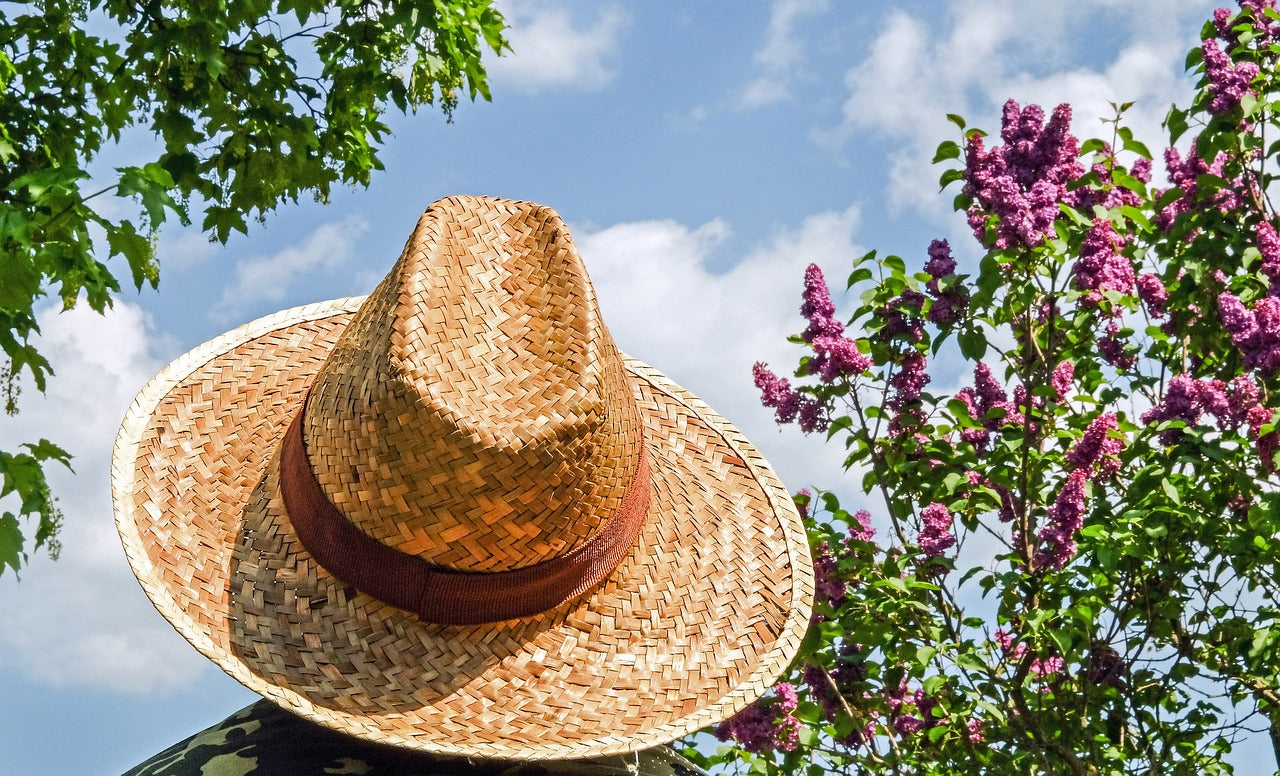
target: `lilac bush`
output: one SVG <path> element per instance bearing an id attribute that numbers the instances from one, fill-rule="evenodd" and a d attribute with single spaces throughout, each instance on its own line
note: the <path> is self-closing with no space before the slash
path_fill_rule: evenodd
<path id="1" fill-rule="evenodd" d="M 779 423 L 795 423 L 846 451 L 850 483 L 866 494 L 852 513 L 833 490 L 804 490 L 795 497 L 810 530 L 818 582 L 817 610 L 798 659 L 773 693 L 715 731 L 725 744 L 714 756 L 690 750 L 706 766 L 745 765 L 754 773 L 1229 773 L 1225 757 L 1242 736 L 1269 730 L 1280 765 L 1280 437 L 1280 222 L 1271 201 L 1280 155 L 1280 17 L 1273 0 L 1242 0 L 1239 8 L 1216 11 L 1187 62 L 1200 78 L 1192 105 L 1169 111 L 1161 183 L 1150 152 L 1123 124 L 1124 105 L 1109 119 L 1111 138 L 1081 140 L 1072 133 L 1070 107 L 1005 104 L 997 138 L 953 118 L 963 136 L 938 147 L 943 187 L 959 185 L 956 202 L 982 253 L 975 267 L 965 267 L 944 240 L 932 240 L 911 260 L 871 253 L 855 262 L 847 281 L 855 303 L 842 313 L 816 265 L 806 271 L 800 296 L 805 354 L 788 378 L 757 363 L 754 380 Z M 959 376 L 936 365 L 967 362 Z M 869 509 L 889 530 L 875 533 Z"/>

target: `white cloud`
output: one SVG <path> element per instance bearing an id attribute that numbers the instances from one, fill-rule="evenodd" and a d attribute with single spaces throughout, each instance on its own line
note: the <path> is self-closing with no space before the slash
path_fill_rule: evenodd
<path id="1" fill-rule="evenodd" d="M 159 232 L 156 245 L 156 256 L 163 272 L 186 270 L 200 265 L 217 254 L 221 247 L 210 240 L 208 235 L 193 227 L 184 228 L 174 225 L 162 228 Z"/>
<path id="2" fill-rule="evenodd" d="M 525 93 L 536 93 L 545 88 L 564 87 L 590 91 L 602 88 L 612 80 L 614 72 L 605 65 L 606 59 L 618 48 L 618 37 L 629 19 L 623 11 L 615 7 L 602 8 L 590 25 L 580 26 L 581 21 L 573 19 L 567 9 L 524 0 L 517 2 L 509 0 L 500 7 L 509 25 L 506 33 L 512 52 L 485 63 L 495 82 Z"/>
<path id="3" fill-rule="evenodd" d="M 316 229 L 299 244 L 289 247 L 269 256 L 248 258 L 236 264 L 234 280 L 225 288 L 219 301 L 210 311 L 211 319 L 221 322 L 232 320 L 249 307 L 262 302 L 278 303 L 281 307 L 295 282 L 318 270 L 335 270 L 349 263 L 352 258 L 356 241 L 368 228 L 368 223 L 361 218 L 352 216 L 336 224 L 326 224 Z"/>
<path id="4" fill-rule="evenodd" d="M 0 449 L 12 450 L 19 444 L 45 436 L 74 454 L 75 475 L 58 467 L 51 472 L 52 489 L 65 516 L 62 557 L 55 563 L 40 552 L 17 580 L 10 570 L 0 580 L 0 665 L 20 672 L 30 680 L 58 686 L 82 685 L 130 693 L 150 693 L 186 686 L 208 665 L 154 610 L 131 574 L 113 524 L 108 475 L 111 450 L 120 419 L 139 388 L 176 348 L 156 335 L 141 308 L 119 300 L 108 314 L 100 317 L 83 305 L 62 314 L 48 307 L 38 316 L 43 333 L 39 345 L 57 371 L 43 397 L 28 386 L 18 416 L 0 421 Z"/>
<path id="5" fill-rule="evenodd" d="M 862 253 L 852 240 L 860 221 L 857 207 L 810 216 L 797 227 L 779 230 L 769 241 L 754 248 L 730 270 L 720 275 L 708 269 L 710 255 L 729 236 L 728 226 L 717 219 L 694 229 L 670 220 L 624 223 L 594 232 L 576 231 L 576 242 L 585 259 L 598 294 L 603 315 L 621 349 L 654 366 L 699 396 L 742 430 L 773 464 L 792 490 L 809 485 L 833 488 L 843 477 L 843 451 L 823 443 L 820 437 L 805 437 L 793 425 L 779 430 L 752 383 L 751 368 L 756 361 L 767 361 L 778 374 L 790 374 L 802 351 L 784 340 L 803 328 L 799 310 L 804 268 L 813 261 L 826 269 L 837 290 L 851 260 Z"/>
<path id="6" fill-rule="evenodd" d="M 938 195 L 935 183 L 940 170 L 930 164 L 935 144 L 958 134 L 945 120 L 945 113 L 961 113 L 974 125 L 998 132 L 999 108 L 1009 98 L 1050 107 L 1064 101 L 1074 106 L 1073 131 L 1082 138 L 1103 133 L 1099 119 L 1110 115 L 1109 102 L 1137 101 L 1125 122 L 1157 152 L 1162 134 L 1158 125 L 1171 102 L 1188 100 L 1190 92 L 1181 69 L 1182 52 L 1195 42 L 1178 36 L 1187 18 L 1206 15 L 1212 5 L 1202 1 L 1118 3 L 1111 0 L 1088 0 L 1069 9 L 1050 1 L 987 0 L 979 4 L 952 8 L 945 22 L 931 27 L 923 19 L 898 10 L 887 15 L 865 58 L 845 73 L 846 96 L 838 123 L 815 132 L 815 140 L 839 155 L 852 140 L 867 133 L 893 138 L 899 148 L 889 156 L 888 201 L 893 208 L 908 207 L 938 218 L 947 211 L 947 200 Z M 1068 66 L 1074 47 L 1089 47 L 1101 23 L 1124 33 L 1112 61 L 1100 67 Z"/>
<path id="7" fill-rule="evenodd" d="M 900 134 L 910 132 L 918 119 L 937 113 L 930 99 L 933 95 L 927 84 L 931 69 L 920 57 L 928 44 L 928 31 L 924 23 L 901 11 L 894 11 L 889 14 L 865 59 L 847 72 L 844 82 L 850 93 L 842 107 L 842 120 L 838 126 L 817 133 L 819 141 L 836 151 L 849 142 L 857 131 L 867 129 L 886 134 Z"/>
<path id="8" fill-rule="evenodd" d="M 683 113 L 679 113 L 673 114 L 670 118 L 670 123 L 672 127 L 678 130 L 685 131 L 696 130 L 711 116 L 711 110 L 705 106 L 699 105 Z"/>
<path id="9" fill-rule="evenodd" d="M 1110 140 L 1110 131 L 1100 120 L 1113 114 L 1110 104 L 1134 101 L 1135 105 L 1125 115 L 1125 122 L 1139 139 L 1145 138 L 1157 153 L 1164 134 L 1159 125 L 1172 102 L 1179 100 L 1185 103 L 1190 94 L 1168 65 L 1174 57 L 1150 43 L 1137 42 L 1122 51 L 1105 71 L 1079 69 L 1035 77 L 1022 72 L 1011 76 L 1000 85 L 1009 95 L 1019 95 L 1023 102 L 1037 102 L 1048 105 L 1066 102 L 1073 107 L 1073 126 L 1078 136 L 1106 135 L 1105 139 Z M 999 98 L 994 94 L 988 94 L 993 101 Z"/>
<path id="10" fill-rule="evenodd" d="M 738 107 L 745 109 L 760 108 L 786 99 L 789 95 L 792 82 L 804 58 L 804 46 L 794 33 L 795 24 L 803 17 L 821 14 L 829 10 L 829 0 L 775 0 L 762 47 L 755 52 L 753 58 L 759 69 L 758 76 L 744 87 L 738 98 Z"/>

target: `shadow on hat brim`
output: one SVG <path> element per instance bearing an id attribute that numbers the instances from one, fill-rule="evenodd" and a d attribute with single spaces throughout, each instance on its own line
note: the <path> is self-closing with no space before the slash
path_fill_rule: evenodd
<path id="1" fill-rule="evenodd" d="M 809 622 L 814 591 L 804 528 L 787 492 L 753 446 L 702 402 L 638 360 L 625 360 L 644 423 L 652 468 L 651 506 L 637 546 L 608 579 L 580 598 L 537 616 L 473 627 L 429 624 L 343 584 L 318 566 L 299 544 L 282 509 L 275 477 L 278 442 L 333 345 L 363 298 L 352 298 L 287 310 L 251 323 L 203 345 L 174 361 L 142 389 L 122 424 L 113 456 L 112 483 L 117 525 L 133 570 L 158 611 L 193 645 L 245 686 L 314 721 L 366 739 L 444 754 L 531 759 L 586 757 L 632 751 L 669 741 L 728 717 L 765 692 L 791 660 Z"/>

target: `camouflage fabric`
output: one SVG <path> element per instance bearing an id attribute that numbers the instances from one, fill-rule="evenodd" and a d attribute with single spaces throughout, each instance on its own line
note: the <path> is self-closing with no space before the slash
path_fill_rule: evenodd
<path id="1" fill-rule="evenodd" d="M 604 776 L 706 776 L 702 771 L 667 747 L 658 747 L 633 755 L 566 761 L 523 762 L 439 757 L 367 742 L 324 728 L 287 712 L 266 701 L 259 701 L 130 769 L 124 776 L 295 776 L 351 774 L 362 776 L 543 776 L 600 774 Z"/>

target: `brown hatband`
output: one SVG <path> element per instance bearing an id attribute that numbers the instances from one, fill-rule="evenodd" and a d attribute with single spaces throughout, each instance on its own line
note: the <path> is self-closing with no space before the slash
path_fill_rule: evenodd
<path id="1" fill-rule="evenodd" d="M 326 498 L 308 462 L 302 428 L 305 402 L 282 440 L 280 486 L 286 513 L 304 547 L 323 568 L 345 583 L 385 603 L 417 614 L 422 620 L 445 625 L 467 625 L 496 622 L 537 614 L 580 596 L 607 577 L 628 553 L 642 529 L 650 498 L 649 458 L 641 441 L 635 473 L 618 509 L 589 540 L 564 554 L 523 568 L 497 572 L 467 572 L 440 567 L 381 543 L 362 532 Z"/>

